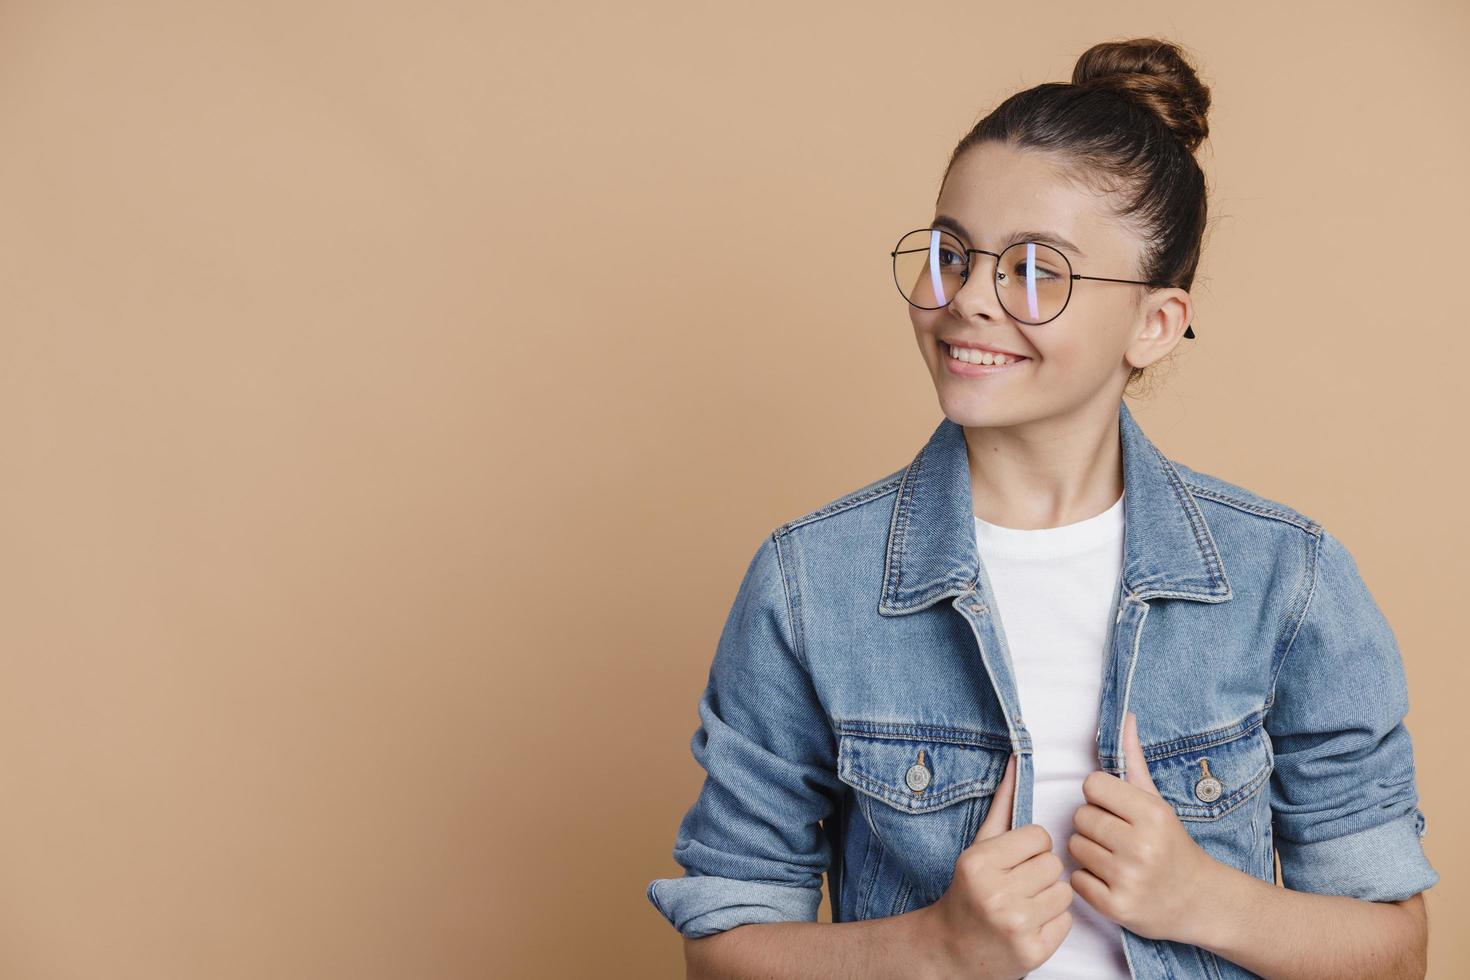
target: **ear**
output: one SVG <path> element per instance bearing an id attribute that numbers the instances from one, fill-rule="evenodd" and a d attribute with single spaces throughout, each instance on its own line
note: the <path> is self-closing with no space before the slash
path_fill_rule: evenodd
<path id="1" fill-rule="evenodd" d="M 1132 368 L 1144 368 L 1168 355 L 1183 338 L 1184 331 L 1193 323 L 1194 313 L 1191 297 L 1187 291 L 1174 287 L 1148 291 L 1140 303 L 1141 320 L 1138 331 L 1125 352 L 1125 360 Z"/>

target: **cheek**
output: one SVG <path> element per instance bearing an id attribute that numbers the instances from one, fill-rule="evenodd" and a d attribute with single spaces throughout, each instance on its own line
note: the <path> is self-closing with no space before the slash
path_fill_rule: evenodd
<path id="1" fill-rule="evenodd" d="M 921 352 L 927 360 L 940 352 L 938 339 L 945 325 L 940 317 L 932 312 L 919 310 L 911 307 L 910 319 L 916 341 Z"/>
<path id="2" fill-rule="evenodd" d="M 1071 306 L 1062 316 L 1052 323 L 1032 328 L 1027 336 L 1040 361 L 1048 367 L 1074 373 L 1104 373 L 1116 364 L 1118 320 L 1104 316 L 1079 317 L 1071 320 Z M 1057 329 L 1044 333 L 1049 326 Z"/>
<path id="3" fill-rule="evenodd" d="M 917 336 L 936 336 L 939 324 L 938 311 L 925 311 L 911 305 L 907 305 L 909 318 Z"/>
<path id="4" fill-rule="evenodd" d="M 1053 373 L 1057 376 L 1078 377 L 1091 373 L 1090 368 L 1097 356 L 1089 350 L 1089 346 L 1079 342 L 1069 342 L 1064 339 L 1057 339 L 1049 343 L 1037 345 L 1039 368 Z"/>

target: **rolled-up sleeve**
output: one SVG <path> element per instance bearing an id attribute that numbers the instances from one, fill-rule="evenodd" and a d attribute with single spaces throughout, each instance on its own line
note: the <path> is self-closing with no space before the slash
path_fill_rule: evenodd
<path id="1" fill-rule="evenodd" d="M 835 773 L 835 737 L 813 687 L 800 641 L 798 593 L 789 583 L 791 541 L 779 531 L 765 539 L 750 562 L 724 626 L 698 706 L 699 726 L 690 742 L 693 756 L 706 773 L 699 795 L 679 824 L 672 857 L 685 870 L 682 877 L 653 879 L 645 891 L 650 902 L 684 937 L 697 938 L 749 923 L 817 920 L 823 876 L 831 864 L 831 846 L 823 825 L 833 811 L 841 788 Z"/>
<path id="2" fill-rule="evenodd" d="M 1290 889 L 1379 901 L 1398 901 L 1427 889 L 1440 879 L 1422 847 L 1426 824 L 1417 793 L 1412 741 L 1404 720 L 1409 706 L 1406 679 L 1395 635 L 1360 575 L 1355 559 L 1339 540 L 1321 528 L 1310 550 L 1310 589 L 1298 628 L 1279 669 L 1265 723 L 1272 742 L 1274 765 L 1270 786 L 1275 845 L 1280 857 L 1283 884 Z"/>

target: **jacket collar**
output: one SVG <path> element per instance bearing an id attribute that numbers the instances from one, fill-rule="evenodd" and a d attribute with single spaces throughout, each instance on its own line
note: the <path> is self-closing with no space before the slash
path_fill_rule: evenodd
<path id="1" fill-rule="evenodd" d="M 947 597 L 966 593 L 978 587 L 979 567 L 967 446 L 962 426 L 945 417 L 903 474 L 889 529 L 879 613 L 892 616 L 917 611 Z M 1132 598 L 1172 597 L 1219 603 L 1232 598 L 1222 559 L 1200 509 L 1174 466 L 1141 431 L 1125 402 L 1120 401 L 1119 425 L 1123 466 L 1125 523 L 1122 583 Z"/>

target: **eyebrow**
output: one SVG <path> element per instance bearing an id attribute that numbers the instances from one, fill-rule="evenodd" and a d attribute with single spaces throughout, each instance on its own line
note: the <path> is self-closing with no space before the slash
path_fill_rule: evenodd
<path id="1" fill-rule="evenodd" d="M 1086 258 L 1086 253 L 1069 240 L 1055 233 L 1039 230 L 1025 230 L 1013 232 L 1005 238 L 1007 244 L 1025 241 L 1032 241 L 1070 250 L 1081 258 Z M 973 238 L 956 219 L 945 215 L 939 215 L 933 221 L 933 226 L 947 228 L 955 232 L 965 241 L 974 242 Z"/>

